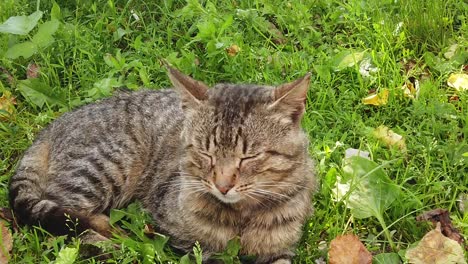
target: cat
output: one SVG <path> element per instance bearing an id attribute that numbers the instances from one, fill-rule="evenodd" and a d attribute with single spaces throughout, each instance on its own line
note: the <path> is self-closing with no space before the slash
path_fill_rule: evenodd
<path id="1" fill-rule="evenodd" d="M 103 238 L 111 238 L 113 230 L 110 225 L 108 215 L 110 209 L 123 207 L 137 199 L 151 215 L 160 233 L 170 236 L 170 245 L 187 253 L 198 240 L 207 260 L 213 253 L 223 251 L 231 238 L 240 237 L 241 255 L 256 255 L 256 263 L 291 263 L 295 247 L 302 234 L 302 227 L 313 211 L 312 195 L 316 185 L 313 162 L 308 153 L 309 140 L 301 125 L 310 78 L 310 73 L 295 81 L 274 87 L 257 85 L 219 84 L 211 88 L 167 65 L 168 75 L 175 89 L 147 90 L 124 92 L 64 114 L 44 129 L 24 155 L 11 179 L 9 187 L 10 203 L 19 221 L 25 224 L 38 224 L 54 234 L 66 234 L 70 232 L 66 219 L 77 219 L 76 232 L 92 231 Z"/>

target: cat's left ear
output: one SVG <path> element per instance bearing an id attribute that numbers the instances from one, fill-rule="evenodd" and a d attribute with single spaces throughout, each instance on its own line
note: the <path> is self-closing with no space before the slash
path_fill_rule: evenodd
<path id="1" fill-rule="evenodd" d="M 202 82 L 196 80 L 186 75 L 166 64 L 166 68 L 168 69 L 168 75 L 172 83 L 181 96 L 183 107 L 194 107 L 198 105 L 202 101 L 207 99 L 208 86 Z"/>
<path id="2" fill-rule="evenodd" d="M 275 108 L 279 108 L 282 113 L 288 115 L 291 119 L 293 123 L 299 123 L 300 120 L 305 110 L 306 101 L 308 88 L 310 83 L 311 74 L 307 73 L 305 76 L 292 82 L 284 84 L 279 86 L 274 89 L 274 102 L 268 107 L 271 109 Z"/>

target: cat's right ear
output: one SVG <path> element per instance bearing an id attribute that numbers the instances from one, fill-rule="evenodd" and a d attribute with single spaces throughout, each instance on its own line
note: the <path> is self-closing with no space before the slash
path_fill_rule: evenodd
<path id="1" fill-rule="evenodd" d="M 207 99 L 208 86 L 202 82 L 196 80 L 186 75 L 166 64 L 166 68 L 168 69 L 168 75 L 172 83 L 181 96 L 182 102 L 183 107 L 195 107 L 203 101 Z"/>

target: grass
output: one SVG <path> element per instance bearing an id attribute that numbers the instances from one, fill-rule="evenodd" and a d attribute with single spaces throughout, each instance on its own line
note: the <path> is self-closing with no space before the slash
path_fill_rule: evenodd
<path id="1" fill-rule="evenodd" d="M 59 22 L 58 29 L 51 35 L 53 39 L 37 46 L 37 51 L 29 56 L 24 48 L 16 59 L 7 50 L 16 44 L 34 40 L 34 35 L 41 30 L 36 27 L 25 36 L 0 33 L 0 61 L 3 72 L 0 76 L 0 92 L 5 96 L 10 93 L 16 100 L 15 110 L 3 114 L 0 124 L 0 206 L 8 206 L 7 193 L 8 180 L 23 152 L 32 142 L 38 131 L 64 112 L 111 94 L 114 89 L 123 86 L 136 90 L 142 87 L 157 88 L 170 85 L 159 59 L 166 59 L 182 71 L 209 84 L 224 82 L 277 84 L 294 79 L 308 71 L 313 73 L 307 112 L 303 124 L 311 139 L 310 152 L 316 160 L 321 186 L 315 198 L 315 214 L 304 228 L 304 235 L 297 251 L 296 263 L 312 263 L 319 258 L 326 258 L 327 251 L 319 246 L 344 233 L 356 233 L 373 253 L 398 251 L 419 240 L 430 228 L 427 224 L 416 222 L 415 216 L 426 210 L 444 208 L 450 211 L 453 223 L 464 234 L 468 234 L 468 213 L 459 209 L 457 198 L 468 192 L 468 126 L 467 91 L 457 93 L 445 84 L 449 74 L 460 71 L 467 62 L 468 4 L 461 0 L 335 1 L 227 1 L 167 0 L 163 1 L 121 0 L 100 1 L 84 0 L 64 1 L 58 5 L 51 1 L 2 0 L 0 4 L 0 22 L 17 15 L 28 15 L 39 9 L 44 12 L 39 25 L 56 18 Z M 397 200 L 384 210 L 381 218 L 355 218 L 343 202 L 335 202 L 332 194 L 338 176 L 342 174 L 344 151 L 349 147 L 369 151 L 376 164 L 387 164 L 383 170 L 402 191 Z M 56 259 L 73 259 L 76 252 L 84 247 L 79 241 L 52 237 L 35 227 L 22 227 L 15 235 L 11 263 L 47 263 Z M 113 253 L 117 263 L 166 261 L 178 262 L 180 257 L 158 247 L 164 244 L 162 236 L 147 242 L 142 232 L 146 219 L 137 206 L 117 213 L 120 224 L 135 231 L 132 239 L 116 238 L 117 242 L 126 245 Z M 368 131 L 384 124 L 406 139 L 407 153 L 386 146 Z M 390 94 L 388 104 L 380 106 L 363 105 L 361 101 L 372 90 L 381 91 L 388 88 Z M 365 78 L 360 72 L 361 61 L 344 66 L 340 64 L 347 55 L 356 57 L 360 54 L 378 70 Z M 419 80 L 420 94 L 416 101 L 405 97 L 400 88 L 406 81 Z M 36 63 L 40 68 L 39 78 L 25 80 L 29 63 Z M 97 263 L 97 258 L 78 256 L 77 263 Z M 157 253 L 156 259 L 147 258 L 146 252 Z M 228 54 L 229 47 L 236 54 Z M 239 47 L 237 54 L 233 45 Z"/>

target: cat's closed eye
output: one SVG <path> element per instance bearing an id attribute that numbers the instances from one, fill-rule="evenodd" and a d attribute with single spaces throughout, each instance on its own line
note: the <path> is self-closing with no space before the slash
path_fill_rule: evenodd
<path id="1" fill-rule="evenodd" d="M 198 152 L 200 156 L 202 156 L 205 161 L 210 164 L 211 168 L 212 167 L 214 166 L 216 161 L 215 157 L 210 154 L 206 152 Z"/>
<path id="2" fill-rule="evenodd" d="M 263 157 L 263 152 L 259 152 L 259 153 L 248 155 L 241 158 L 239 164 L 239 168 L 243 166 L 244 165 L 248 164 L 250 162 L 258 160 L 262 157 Z"/>

